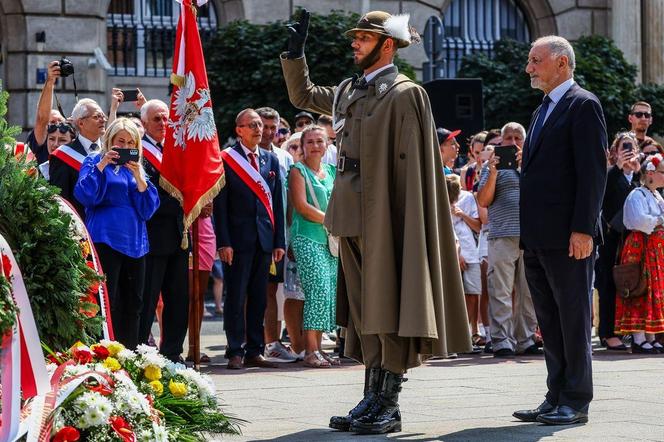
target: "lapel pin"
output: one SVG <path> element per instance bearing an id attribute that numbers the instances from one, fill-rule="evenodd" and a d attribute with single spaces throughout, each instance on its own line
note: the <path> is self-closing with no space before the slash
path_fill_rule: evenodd
<path id="1" fill-rule="evenodd" d="M 386 91 L 388 87 L 386 83 L 381 83 L 378 89 L 380 94 L 382 94 Z"/>

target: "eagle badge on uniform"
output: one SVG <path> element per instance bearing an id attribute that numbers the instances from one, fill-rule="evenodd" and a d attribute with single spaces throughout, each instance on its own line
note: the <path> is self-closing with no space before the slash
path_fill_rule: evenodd
<path id="1" fill-rule="evenodd" d="M 381 83 L 379 86 L 378 90 L 380 94 L 382 94 L 387 90 L 388 86 L 386 83 Z"/>

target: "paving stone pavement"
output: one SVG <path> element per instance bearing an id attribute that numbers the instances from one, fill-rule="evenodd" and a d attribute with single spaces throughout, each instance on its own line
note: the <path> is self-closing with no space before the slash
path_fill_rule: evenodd
<path id="1" fill-rule="evenodd" d="M 435 360 L 410 371 L 400 399 L 403 418 L 403 431 L 386 436 L 360 436 L 331 430 L 326 426 L 331 414 L 345 414 L 360 398 L 363 381 L 363 367 L 357 364 L 345 364 L 338 368 L 310 369 L 299 364 L 282 364 L 278 369 L 250 369 L 227 371 L 223 356 L 225 337 L 219 320 L 205 320 L 202 333 L 202 350 L 212 358 L 211 364 L 202 366 L 202 371 L 212 376 L 228 413 L 246 420 L 242 436 L 225 437 L 221 440 L 320 441 L 372 440 L 463 441 L 603 441 L 664 441 L 664 356 L 645 356 L 611 352 L 596 348 L 593 360 L 595 395 L 590 411 L 590 422 L 585 425 L 555 427 L 517 421 L 511 415 L 515 409 L 536 407 L 544 398 L 546 370 L 543 357 L 520 357 L 510 360 L 497 360 L 488 355 L 462 355 L 456 360 Z"/>

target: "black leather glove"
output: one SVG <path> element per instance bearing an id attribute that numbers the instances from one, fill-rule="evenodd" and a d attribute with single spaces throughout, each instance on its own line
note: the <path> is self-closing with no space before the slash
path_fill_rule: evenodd
<path id="1" fill-rule="evenodd" d="M 290 36 L 288 46 L 288 59 L 294 59 L 304 57 L 304 47 L 308 33 L 310 14 L 306 9 L 303 9 L 301 13 L 299 21 L 287 26 Z"/>

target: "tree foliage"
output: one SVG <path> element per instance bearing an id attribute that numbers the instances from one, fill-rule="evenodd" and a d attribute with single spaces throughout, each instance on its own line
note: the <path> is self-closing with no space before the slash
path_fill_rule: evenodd
<path id="1" fill-rule="evenodd" d="M 222 141 L 234 135 L 234 120 L 237 113 L 244 108 L 266 106 L 275 107 L 290 123 L 297 111 L 289 102 L 285 82 L 283 78 L 279 56 L 287 47 L 288 34 L 285 22 L 279 21 L 263 25 L 250 23 L 246 21 L 235 21 L 219 29 L 216 35 L 205 46 L 206 64 L 219 135 Z M 305 51 L 312 81 L 321 85 L 335 85 L 359 71 L 353 62 L 349 39 L 343 35 L 345 31 L 355 26 L 359 18 L 358 14 L 334 11 L 328 15 L 311 14 L 309 33 Z M 414 69 L 398 57 L 396 63 L 402 73 L 415 78 Z"/>
<path id="2" fill-rule="evenodd" d="M 611 40 L 600 36 L 586 36 L 573 43 L 576 59 L 575 79 L 580 86 L 594 93 L 601 101 L 606 119 L 609 139 L 618 131 L 626 128 L 629 109 L 634 102 L 642 99 L 651 103 L 655 114 L 664 116 L 664 87 L 655 85 L 643 85 L 637 88 L 635 81 L 637 70 L 635 66 L 626 61 L 622 53 Z M 494 46 L 495 56 L 492 60 L 482 53 L 473 54 L 464 58 L 458 76 L 466 78 L 482 78 L 484 90 L 485 127 L 490 128 L 500 127 L 509 120 L 519 122 L 527 126 L 534 110 L 540 104 L 542 97 L 542 92 L 531 88 L 528 76 L 525 72 L 525 66 L 529 50 L 529 44 L 510 40 L 500 40 Z M 656 124 L 650 129 L 654 132 L 664 133 L 662 123 L 655 118 Z"/>

